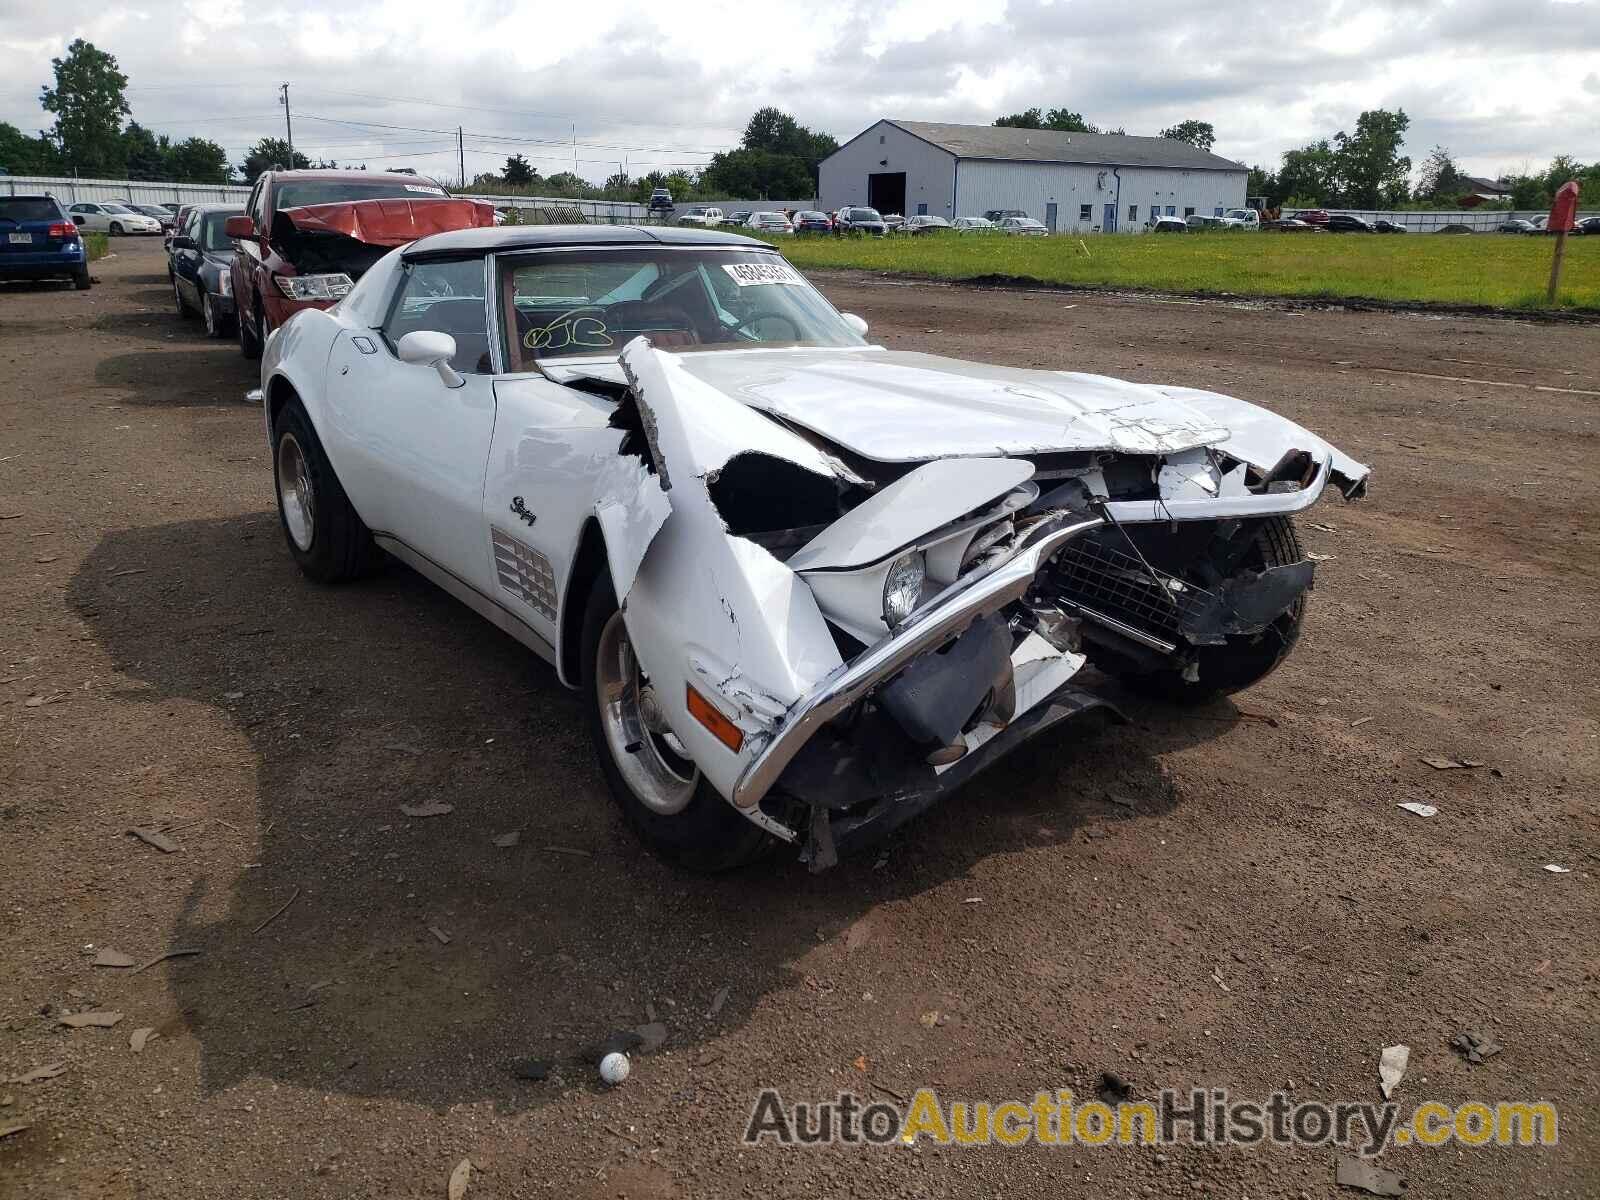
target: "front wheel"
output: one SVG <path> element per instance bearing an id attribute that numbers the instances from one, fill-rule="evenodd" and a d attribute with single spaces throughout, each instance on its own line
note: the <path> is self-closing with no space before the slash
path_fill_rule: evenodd
<path id="1" fill-rule="evenodd" d="M 1280 665 L 1296 644 L 1303 624 L 1307 595 L 1302 592 L 1289 608 L 1259 633 L 1229 636 L 1224 645 L 1199 647 L 1196 653 L 1197 679 L 1185 679 L 1177 669 L 1136 673 L 1106 665 L 1104 669 L 1123 678 L 1135 691 L 1179 705 L 1199 705 L 1222 695 L 1241 691 L 1259 682 Z M 1255 534 L 1254 545 L 1241 565 L 1259 570 L 1301 562 L 1305 558 L 1291 518 L 1273 517 L 1263 521 Z"/>
<path id="2" fill-rule="evenodd" d="M 609 579 L 603 572 L 591 589 L 584 617 L 582 645 L 582 686 L 591 738 L 610 792 L 631 829 L 658 856 L 681 867 L 701 873 L 722 873 L 756 860 L 773 846 L 770 836 L 742 816 L 706 782 L 665 721 L 650 682 L 635 655 Z"/>
<path id="3" fill-rule="evenodd" d="M 305 575 L 321 583 L 341 583 L 361 576 L 378 555 L 370 532 L 354 510 L 298 399 L 287 404 L 274 424 L 273 462 L 280 521 L 290 552 Z"/>
<path id="4" fill-rule="evenodd" d="M 262 341 L 258 333 L 253 333 L 244 318 L 242 305 L 236 318 L 238 339 L 241 356 L 248 360 L 260 359 L 262 351 Z M 259 305 L 256 310 L 259 330 L 260 310 Z"/>
<path id="5" fill-rule="evenodd" d="M 182 319 L 188 318 L 191 314 L 190 308 L 182 293 L 181 286 L 175 276 L 173 282 L 173 291 L 177 315 Z"/>
<path id="6" fill-rule="evenodd" d="M 112 222 L 109 227 L 109 233 L 114 236 L 120 236 L 124 233 L 122 225 L 118 222 Z"/>
<path id="7" fill-rule="evenodd" d="M 203 311 L 204 325 L 207 336 L 216 339 L 224 338 L 229 331 L 227 327 L 227 317 L 220 312 L 217 297 L 209 293 L 205 293 L 203 304 Z"/>

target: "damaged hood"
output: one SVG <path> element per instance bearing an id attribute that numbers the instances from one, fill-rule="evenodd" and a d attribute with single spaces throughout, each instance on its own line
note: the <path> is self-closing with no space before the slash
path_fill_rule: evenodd
<path id="1" fill-rule="evenodd" d="M 387 198 L 368 200 L 317 204 L 281 210 L 277 215 L 288 220 L 299 232 L 341 235 L 370 245 L 389 247 L 401 246 L 432 234 L 465 228 L 494 226 L 494 208 L 486 202 L 460 199 L 434 198 L 418 199 Z"/>
<path id="2" fill-rule="evenodd" d="M 1096 375 L 1015 369 L 910 352 L 821 350 L 817 351 L 686 353 L 679 358 L 687 373 L 744 404 L 810 430 L 862 457 L 885 462 L 906 462 L 958 456 L 1100 450 L 1137 454 L 1161 454 L 1221 443 L 1229 437 L 1228 426 L 1178 397 L 1180 390 L 1136 384 Z"/>

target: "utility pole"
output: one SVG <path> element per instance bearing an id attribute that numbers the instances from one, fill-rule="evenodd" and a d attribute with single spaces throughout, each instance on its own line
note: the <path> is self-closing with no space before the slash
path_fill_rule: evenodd
<path id="1" fill-rule="evenodd" d="M 458 160 L 460 175 L 461 187 L 465 190 L 466 184 L 464 156 L 463 129 L 458 125 Z"/>
<path id="2" fill-rule="evenodd" d="M 289 82 L 282 82 L 281 87 L 281 101 L 285 109 L 286 135 L 289 154 L 289 161 L 285 166 L 289 169 L 294 169 L 294 152 L 292 136 L 292 123 L 289 96 Z"/>

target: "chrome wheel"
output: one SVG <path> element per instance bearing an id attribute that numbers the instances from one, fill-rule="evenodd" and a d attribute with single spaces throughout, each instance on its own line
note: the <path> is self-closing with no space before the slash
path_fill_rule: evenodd
<path id="1" fill-rule="evenodd" d="M 611 757 L 628 788 L 646 808 L 667 817 L 682 812 L 694 798 L 700 774 L 663 718 L 649 680 L 645 677 L 632 650 L 621 611 L 612 614 L 601 633 L 597 650 L 595 681 L 601 724 Z"/>
<path id="2" fill-rule="evenodd" d="M 173 283 L 173 290 L 176 307 L 178 314 L 181 318 L 187 314 L 186 305 L 181 291 L 181 287 L 174 276 Z"/>
<path id="3" fill-rule="evenodd" d="M 315 535 L 315 492 L 307 459 L 293 433 L 285 433 L 279 443 L 276 466 L 279 501 L 285 526 L 296 547 L 303 552 L 310 551 Z"/>

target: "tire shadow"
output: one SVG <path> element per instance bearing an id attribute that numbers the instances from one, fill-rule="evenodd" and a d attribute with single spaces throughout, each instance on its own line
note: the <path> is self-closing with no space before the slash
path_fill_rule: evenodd
<path id="1" fill-rule="evenodd" d="M 421 578 L 398 566 L 354 586 L 323 588 L 301 578 L 284 549 L 275 512 L 128 529 L 105 537 L 71 581 L 69 601 L 119 670 L 147 685 L 116 702 L 144 706 L 188 699 L 226 711 L 237 737 L 220 752 L 232 777 L 246 745 L 258 818 L 239 833 L 252 866 L 197 879 L 169 943 L 205 951 L 170 979 L 183 1028 L 197 1040 L 207 1095 L 254 1074 L 326 1092 L 401 1098 L 437 1108 L 487 1099 L 506 1111 L 538 1107 L 560 1096 L 560 1087 L 514 1080 L 505 1065 L 521 1055 L 561 1061 L 658 1008 L 676 1052 L 742 1027 L 765 994 L 804 985 L 803 956 L 877 907 L 961 877 L 988 856 L 1047 846 L 1072 871 L 1086 825 L 1167 813 L 1178 801 L 1144 730 L 1071 724 L 1024 748 L 890 840 L 813 877 L 787 851 L 728 877 L 696 878 L 661 864 L 630 836 L 608 798 L 588 741 L 579 699 L 523 648 Z M 1164 727 L 1154 741 L 1163 752 L 1227 728 L 1216 721 Z M 446 815 L 412 818 L 402 806 L 449 804 Z M 713 1021 L 705 1002 L 721 984 L 731 993 Z M 566 1078 L 593 1081 L 591 1072 L 567 1069 Z"/>

